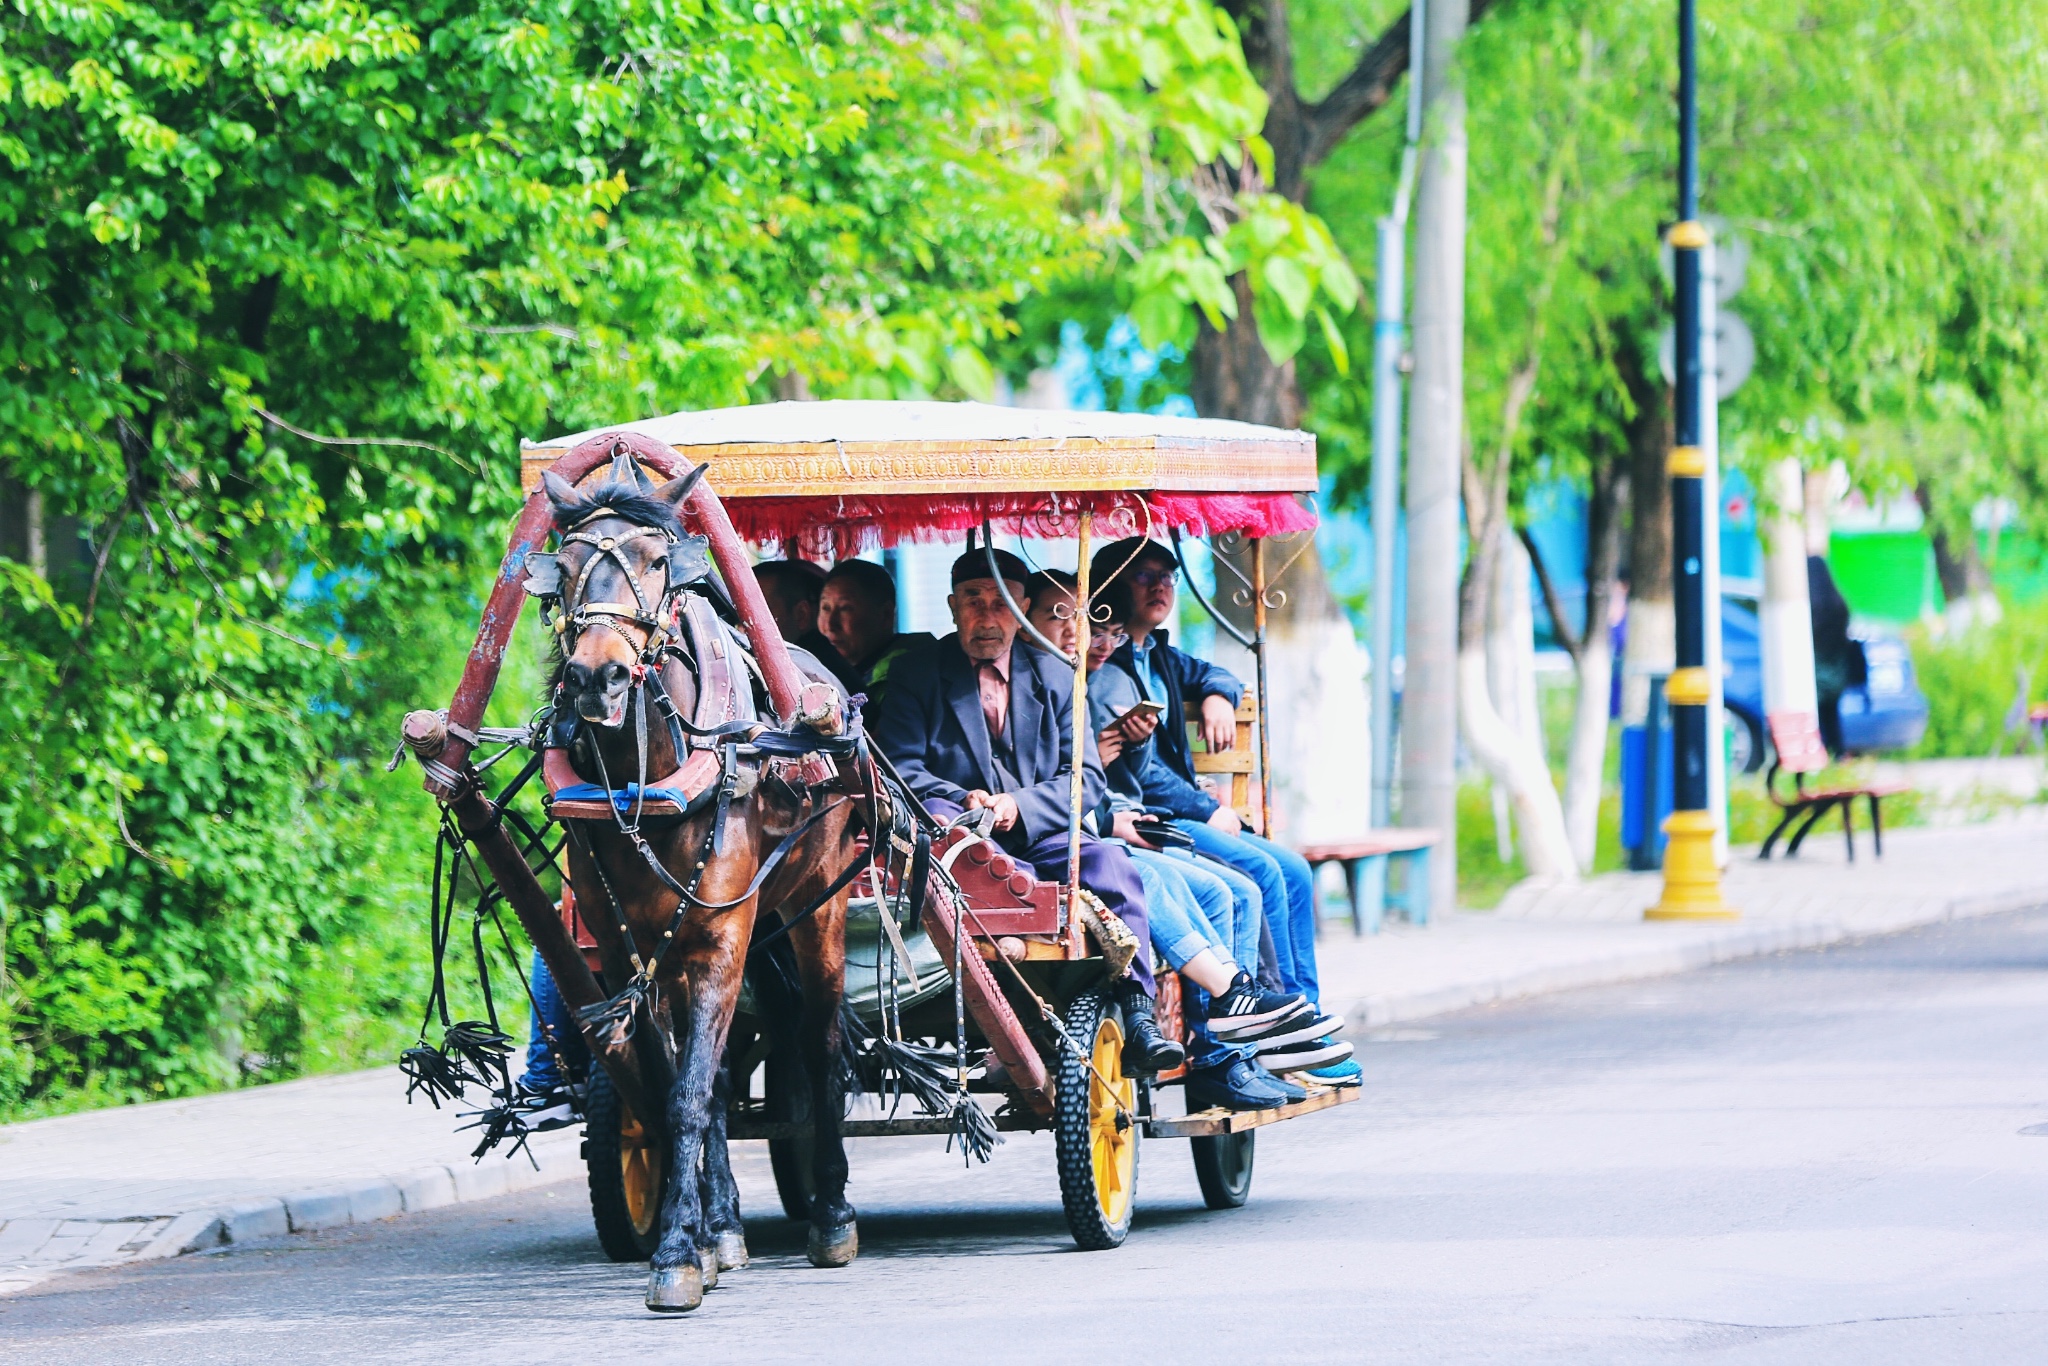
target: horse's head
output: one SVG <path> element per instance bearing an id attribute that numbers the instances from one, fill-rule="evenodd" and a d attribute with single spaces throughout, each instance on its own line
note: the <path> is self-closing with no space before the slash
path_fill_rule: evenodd
<path id="1" fill-rule="evenodd" d="M 623 455 L 615 460 L 608 479 L 585 493 L 551 471 L 542 476 L 561 541 L 551 565 L 542 557 L 530 557 L 530 578 L 560 597 L 564 662 L 561 678 L 566 703 L 584 720 L 613 728 L 622 723 L 637 668 L 659 666 L 658 652 L 675 628 L 676 594 L 709 572 L 704 539 L 684 533 L 677 513 L 704 469 L 656 487 Z"/>

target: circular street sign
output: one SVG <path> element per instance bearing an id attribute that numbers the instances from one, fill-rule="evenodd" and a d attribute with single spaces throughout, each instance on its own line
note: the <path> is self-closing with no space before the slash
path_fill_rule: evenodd
<path id="1" fill-rule="evenodd" d="M 1705 283 L 1712 286 L 1717 303 L 1726 303 L 1738 293 L 1745 282 L 1749 248 L 1746 238 L 1735 232 L 1721 215 L 1701 215 L 1700 222 L 1708 229 L 1713 246 L 1713 260 Z M 1667 241 L 1659 241 L 1659 257 L 1661 274 L 1668 286 L 1674 279 L 1673 250 Z"/>
<path id="2" fill-rule="evenodd" d="M 1752 372 L 1755 361 L 1755 344 L 1753 334 L 1744 322 L 1733 312 L 1723 309 L 1716 312 L 1715 345 L 1715 392 L 1717 401 L 1724 401 L 1740 388 Z M 1660 333 L 1658 347 L 1660 370 L 1667 383 L 1676 383 L 1675 326 L 1667 323 Z"/>

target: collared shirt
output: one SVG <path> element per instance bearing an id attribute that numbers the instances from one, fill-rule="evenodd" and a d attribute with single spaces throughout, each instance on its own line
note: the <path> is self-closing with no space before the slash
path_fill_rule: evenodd
<path id="1" fill-rule="evenodd" d="M 1157 636 L 1148 634 L 1142 645 L 1132 644 L 1132 656 L 1137 668 L 1137 676 L 1147 701 L 1162 701 L 1165 694 L 1165 686 L 1156 664 Z"/>
<path id="2" fill-rule="evenodd" d="M 977 675 L 981 706 L 992 742 L 1001 743 L 1006 723 L 1009 699 L 1010 661 L 1008 652 L 1004 652 L 995 661 L 977 662 Z"/>

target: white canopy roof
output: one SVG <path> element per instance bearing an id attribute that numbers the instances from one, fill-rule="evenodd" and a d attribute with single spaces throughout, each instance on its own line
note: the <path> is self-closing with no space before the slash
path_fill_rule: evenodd
<path id="1" fill-rule="evenodd" d="M 962 402 L 836 400 L 780 403 L 675 414 L 523 444 L 527 486 L 537 485 L 540 470 L 584 439 L 611 431 L 639 432 L 698 462 L 711 461 L 713 482 L 724 499 L 853 494 L 975 494 L 999 491 L 1136 490 L 1287 493 L 1317 490 L 1313 434 L 1229 421 L 1150 414 L 1032 409 Z"/>

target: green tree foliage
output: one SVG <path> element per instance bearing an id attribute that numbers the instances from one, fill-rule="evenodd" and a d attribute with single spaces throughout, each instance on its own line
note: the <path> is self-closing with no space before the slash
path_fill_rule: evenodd
<path id="1" fill-rule="evenodd" d="M 1746 238 L 1751 264 L 1736 309 L 1758 339 L 1755 374 L 1721 410 L 1723 453 L 1754 467 L 1783 455 L 1849 459 L 1866 482 L 1904 481 L 1912 463 L 1884 424 L 1972 421 L 1976 448 L 2009 459 L 2038 448 L 2041 281 L 2048 276 L 2048 199 L 2038 101 L 2048 54 L 2048 15 L 2020 0 L 1917 1 L 1881 7 L 1831 0 L 1789 6 L 1731 0 L 1701 7 L 1702 206 Z M 1470 100 L 1471 214 L 1468 302 L 1468 414 L 1479 449 L 1509 438 L 1522 458 L 1570 476 L 1603 436 L 1613 444 L 1636 408 L 1623 371 L 1655 371 L 1655 342 L 1670 307 L 1657 262 L 1658 231 L 1675 216 L 1675 12 L 1662 0 L 1586 6 L 1555 0 L 1512 0 L 1474 28 L 1461 57 Z M 1340 151 L 1320 175 L 1312 202 L 1355 263 L 1371 263 L 1373 222 L 1390 205 L 1400 142 L 1398 120 L 1383 115 Z M 1364 451 L 1365 400 L 1312 346 L 1312 420 L 1352 458 Z M 1296 49 L 1321 54 L 1332 76 L 1384 17 L 1313 12 Z M 1517 432 L 1501 430 L 1513 377 L 1534 355 L 1537 386 Z M 2025 483 L 2039 487 L 2038 456 L 2023 460 Z M 1362 489 L 1363 466 L 1343 471 L 1346 488 Z M 1352 347 L 1364 342 L 1366 319 L 1352 319 Z"/>
<path id="2" fill-rule="evenodd" d="M 407 1032 L 423 965 L 414 925 L 433 817 L 415 782 L 377 771 L 400 710 L 444 700 L 516 496 L 516 438 L 770 396 L 779 382 L 846 395 L 984 395 L 1018 301 L 1099 264 L 1126 234 L 1105 147 L 1143 160 L 1206 157 L 1238 142 L 1249 96 L 1199 26 L 1207 7 L 1060 9 L 1014 0 L 970 8 L 918 0 L 552 0 L 544 5 L 212 2 L 20 1 L 0 13 L 0 272 L 12 289 L 0 336 L 0 471 L 39 495 L 57 536 L 47 577 L 0 559 L 0 986 L 0 1111 L 172 1094 L 375 1055 Z M 538 695 L 534 676 L 501 687 L 498 720 L 519 717 Z"/>

